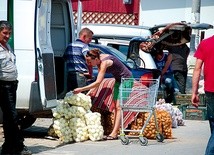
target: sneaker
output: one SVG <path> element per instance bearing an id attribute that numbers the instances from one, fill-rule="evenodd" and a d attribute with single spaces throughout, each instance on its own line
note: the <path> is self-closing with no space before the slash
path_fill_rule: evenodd
<path id="1" fill-rule="evenodd" d="M 32 153 L 25 145 L 23 149 L 19 154 L 20 155 L 32 155 Z"/>

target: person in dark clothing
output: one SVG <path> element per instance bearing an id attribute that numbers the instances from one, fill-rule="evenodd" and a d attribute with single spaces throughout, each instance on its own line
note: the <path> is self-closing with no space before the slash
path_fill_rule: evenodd
<path id="1" fill-rule="evenodd" d="M 187 59 L 189 55 L 190 51 L 189 47 L 185 44 L 181 44 L 183 45 L 168 47 L 167 49 L 172 55 L 171 69 L 172 69 L 174 76 L 175 79 L 177 83 L 179 90 L 181 94 L 186 94 L 186 85 L 188 69 L 187 66 Z"/>
<path id="2" fill-rule="evenodd" d="M 18 124 L 18 115 L 16 109 L 16 93 L 18 84 L 17 75 L 17 69 L 15 63 L 16 58 L 14 53 L 7 42 L 8 42 L 12 32 L 12 26 L 9 22 L 5 21 L 0 21 L 0 100 L 0 106 L 2 110 L 3 114 L 3 124 L 4 136 L 5 140 L 2 146 L 1 154 L 4 155 L 4 154 L 11 155 L 31 155 L 32 153 L 27 148 L 24 144 L 24 138 Z"/>
<path id="3" fill-rule="evenodd" d="M 164 53 L 163 50 L 159 50 L 154 57 L 154 61 L 156 65 L 157 69 L 159 69 L 161 72 L 161 86 L 164 87 L 164 91 L 165 93 L 164 98 L 166 102 L 166 103 L 170 103 L 174 102 L 175 104 L 174 97 L 174 92 L 176 92 L 178 91 L 176 83 L 174 79 L 173 74 L 171 68 L 172 54 L 167 52 L 168 53 Z"/>

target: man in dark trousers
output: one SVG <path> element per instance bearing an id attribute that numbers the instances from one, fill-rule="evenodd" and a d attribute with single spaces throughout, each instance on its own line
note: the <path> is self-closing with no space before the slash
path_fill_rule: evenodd
<path id="1" fill-rule="evenodd" d="M 206 150 L 205 155 L 214 155 L 214 80 L 213 76 L 214 56 L 214 45 L 213 47 L 214 40 L 214 36 L 208 38 L 203 40 L 199 45 L 195 53 L 196 61 L 192 79 L 192 96 L 191 100 L 193 105 L 197 108 L 199 104 L 199 95 L 198 90 L 200 77 L 202 72 L 204 76 L 204 82 L 205 100 L 207 107 L 207 117 L 209 121 L 210 127 L 211 135 L 208 142 Z"/>
<path id="2" fill-rule="evenodd" d="M 188 69 L 187 66 L 187 59 L 189 55 L 190 51 L 189 47 L 185 44 L 183 44 L 181 45 L 168 47 L 167 49 L 172 55 L 171 69 L 172 69 L 174 77 L 177 83 L 179 90 L 181 94 L 186 94 L 186 85 Z"/>
<path id="3" fill-rule="evenodd" d="M 18 115 L 16 109 L 16 93 L 18 84 L 17 75 L 17 69 L 15 63 L 15 59 L 16 61 L 15 55 L 7 42 L 8 42 L 9 39 L 12 32 L 12 27 L 10 23 L 6 21 L 0 21 L 0 106 L 2 110 L 3 114 L 3 124 L 4 136 L 5 140 L 2 146 L 1 154 L 4 155 L 31 155 L 32 153 L 27 148 L 24 144 L 24 139 L 21 131 L 18 124 Z"/>

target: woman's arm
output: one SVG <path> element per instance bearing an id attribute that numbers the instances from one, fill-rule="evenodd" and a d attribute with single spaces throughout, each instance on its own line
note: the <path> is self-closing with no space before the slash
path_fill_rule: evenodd
<path id="1" fill-rule="evenodd" d="M 92 79 L 93 75 L 93 67 L 90 65 L 88 65 L 88 68 L 89 72 L 85 73 L 84 72 L 84 76 L 88 79 Z"/>
<path id="2" fill-rule="evenodd" d="M 98 75 L 96 81 L 86 86 L 74 89 L 73 92 L 75 94 L 79 93 L 83 91 L 89 90 L 93 88 L 98 87 L 104 78 L 105 73 L 106 71 L 107 66 L 108 68 L 107 61 L 103 61 L 100 66 L 100 71 L 99 69 Z"/>

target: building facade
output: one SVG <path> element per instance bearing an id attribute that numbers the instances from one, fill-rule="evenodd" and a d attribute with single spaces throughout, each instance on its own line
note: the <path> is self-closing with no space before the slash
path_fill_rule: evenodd
<path id="1" fill-rule="evenodd" d="M 116 0 L 82 0 L 83 18 L 82 22 L 86 24 L 87 23 L 101 23 L 116 24 L 139 25 L 148 26 L 152 26 L 165 23 L 177 22 L 184 21 L 192 23 L 194 22 L 194 15 L 192 12 L 192 7 L 195 0 L 180 0 L 182 1 L 174 0 Z M 200 15 L 200 23 L 205 23 L 214 24 L 214 16 L 211 15 L 214 13 L 214 0 L 201 0 Z M 77 22 L 77 15 L 76 11 L 77 11 L 78 1 L 73 1 L 72 3 L 75 17 L 74 18 Z M 214 34 L 214 30 L 212 29 L 205 32 L 205 38 Z M 130 1 L 132 4 L 124 4 L 125 1 Z"/>
<path id="2" fill-rule="evenodd" d="M 82 1 L 83 14 L 82 21 L 84 24 L 89 23 L 99 23 L 118 24 L 137 25 L 139 25 L 139 0 L 132 0 L 130 4 L 125 4 L 123 0 L 88 0 L 86 1 Z M 77 13 L 78 1 L 77 1 L 72 2 L 75 17 L 74 18 L 77 23 Z"/>

